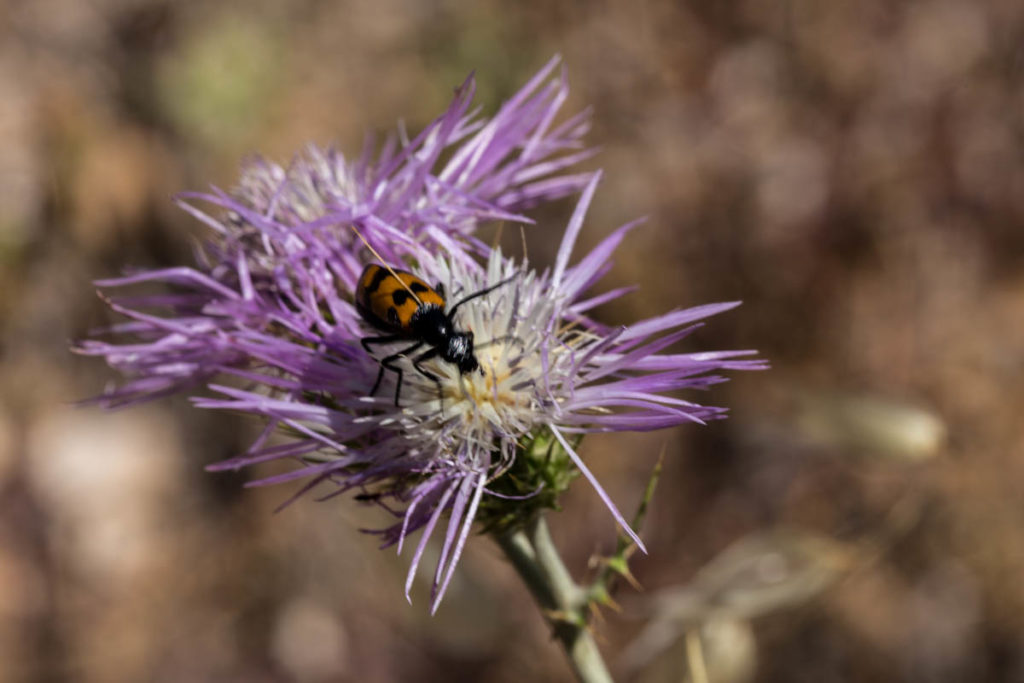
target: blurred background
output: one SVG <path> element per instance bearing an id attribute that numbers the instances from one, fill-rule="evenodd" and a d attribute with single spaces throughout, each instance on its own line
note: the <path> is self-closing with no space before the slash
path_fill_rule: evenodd
<path id="1" fill-rule="evenodd" d="M 113 378 L 103 363 L 70 355 L 68 342 L 112 321 L 89 282 L 134 267 L 188 263 L 200 226 L 169 201 L 177 190 L 232 186 L 241 159 L 254 152 L 285 164 L 309 141 L 358 153 L 365 131 L 390 131 L 400 118 L 414 131 L 440 112 L 469 70 L 478 71 L 478 102 L 490 113 L 554 53 L 563 54 L 573 90 L 566 114 L 594 105 L 593 143 L 603 150 L 590 167 L 607 169 L 584 233 L 584 248 L 639 214 L 651 219 L 626 242 L 602 288 L 637 283 L 641 291 L 598 312 L 605 322 L 622 323 L 677 307 L 739 298 L 746 302 L 686 341 L 685 349 L 756 348 L 774 364 L 769 372 L 740 374 L 699 400 L 732 407 L 731 420 L 671 432 L 590 437 L 584 455 L 624 511 L 634 507 L 663 448 L 666 469 L 643 532 L 651 552 L 631 563 L 644 591 L 620 590 L 621 613 L 606 611 L 595 627 L 618 680 L 680 681 L 702 667 L 711 681 L 1024 681 L 1024 229 L 1024 5 L 1017 0 L 632 2 L 477 2 L 390 0 L 209 3 L 156 0 L 0 2 L 0 681 L 564 681 L 571 674 L 535 608 L 489 538 L 473 538 L 439 614 L 430 617 L 423 583 L 407 606 L 400 590 L 407 563 L 356 530 L 380 519 L 347 498 L 318 505 L 308 498 L 274 515 L 292 488 L 242 490 L 247 478 L 282 469 L 207 475 L 204 465 L 240 452 L 257 425 L 245 419 L 193 410 L 183 398 L 112 413 L 73 407 Z M 614 523 L 590 488 L 580 481 L 550 524 L 574 574 L 585 576 L 589 557 L 614 547 Z M 533 263 L 550 260 L 572 202 L 548 208 L 526 235 Z"/>

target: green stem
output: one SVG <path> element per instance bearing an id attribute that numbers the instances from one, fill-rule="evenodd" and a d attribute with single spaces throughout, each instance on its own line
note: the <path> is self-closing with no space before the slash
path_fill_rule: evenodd
<path id="1" fill-rule="evenodd" d="M 587 626 L 589 615 L 589 605 L 586 594 L 572 579 L 555 546 L 543 517 L 539 516 L 524 529 L 495 535 L 496 540 L 525 583 L 552 626 L 554 637 L 560 641 L 566 652 L 577 679 L 582 683 L 608 683 L 612 681 L 595 641 Z"/>

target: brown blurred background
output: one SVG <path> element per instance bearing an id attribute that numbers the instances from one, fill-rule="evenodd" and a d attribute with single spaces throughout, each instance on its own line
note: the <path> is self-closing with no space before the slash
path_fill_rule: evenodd
<path id="1" fill-rule="evenodd" d="M 599 312 L 615 324 L 680 306 L 737 298 L 746 302 L 689 340 L 685 349 L 756 348 L 774 364 L 770 372 L 741 374 L 701 399 L 733 408 L 730 421 L 664 433 L 591 437 L 584 453 L 624 510 L 634 506 L 662 447 L 667 468 L 644 531 L 651 553 L 632 562 L 645 594 L 620 591 L 623 614 L 608 611 L 596 629 L 621 680 L 685 681 L 691 668 L 682 641 L 631 674 L 618 656 L 642 629 L 651 594 L 676 585 L 704 592 L 705 610 L 687 622 L 701 633 L 711 681 L 1024 681 L 1024 273 L 1024 4 L 1016 0 L 633 2 L 424 2 L 393 0 L 209 3 L 148 0 L 34 0 L 0 6 L 0 681 L 562 681 L 570 674 L 528 597 L 488 538 L 474 538 L 439 615 L 429 618 L 423 582 L 409 607 L 400 593 L 406 562 L 355 529 L 380 519 L 350 500 L 301 501 L 278 515 L 271 511 L 292 489 L 242 490 L 249 474 L 206 474 L 203 465 L 239 452 L 256 427 L 250 420 L 193 410 L 183 398 L 111 414 L 70 404 L 101 390 L 112 375 L 101 363 L 69 355 L 68 342 L 111 320 L 88 283 L 125 267 L 188 263 L 198 225 L 169 202 L 177 190 L 231 186 L 241 158 L 255 151 L 284 164 L 309 141 L 358 152 L 364 132 L 422 126 L 445 106 L 455 85 L 476 68 L 480 102 L 489 112 L 556 51 L 571 71 L 571 112 L 593 104 L 598 166 L 607 169 L 583 239 L 585 247 L 638 214 L 651 220 L 624 245 L 604 288 L 637 282 L 641 292 Z M 589 556 L 614 544 L 613 522 L 590 489 L 579 482 L 551 524 L 575 574 L 584 576 Z M 563 201 L 527 232 L 532 262 L 550 259 L 571 204 Z M 791 531 L 756 544 L 739 572 L 708 562 L 729 545 L 782 527 Z M 760 607 L 719 611 L 715 604 L 749 594 Z"/>

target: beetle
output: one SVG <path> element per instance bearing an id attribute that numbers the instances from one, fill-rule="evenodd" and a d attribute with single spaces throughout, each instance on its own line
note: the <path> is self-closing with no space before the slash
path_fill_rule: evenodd
<path id="1" fill-rule="evenodd" d="M 457 366 L 461 376 L 470 373 L 481 367 L 474 353 L 474 332 L 458 330 L 454 318 L 459 307 L 500 287 L 514 278 L 510 278 L 472 293 L 463 298 L 446 311 L 447 301 L 442 283 L 433 288 L 421 278 L 408 271 L 392 269 L 378 263 L 369 263 L 359 277 L 354 304 L 365 322 L 387 334 L 382 336 L 363 337 L 361 343 L 367 353 L 373 354 L 371 346 L 409 340 L 414 342 L 411 346 L 380 360 L 380 370 L 370 395 L 374 395 L 381 384 L 385 370 L 392 370 L 398 374 L 394 405 L 398 406 L 404 370 L 394 362 L 426 345 L 430 348 L 412 359 L 412 365 L 420 374 L 437 384 L 439 396 L 442 390 L 441 380 L 423 367 L 422 363 L 437 356 Z"/>

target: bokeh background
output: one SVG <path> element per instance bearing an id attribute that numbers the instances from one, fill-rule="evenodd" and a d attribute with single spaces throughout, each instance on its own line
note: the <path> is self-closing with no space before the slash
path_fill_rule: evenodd
<path id="1" fill-rule="evenodd" d="M 377 514 L 346 499 L 318 505 L 308 498 L 274 515 L 292 489 L 242 490 L 248 474 L 206 474 L 202 467 L 241 450 L 256 426 L 245 419 L 193 410 L 181 399 L 111 413 L 73 407 L 112 379 L 102 363 L 70 355 L 68 342 L 112 321 L 89 282 L 126 267 L 188 263 L 199 226 L 169 202 L 177 190 L 231 186 L 241 159 L 254 152 L 286 164 L 308 141 L 358 152 L 365 132 L 420 127 L 444 108 L 455 85 L 476 69 L 479 101 L 490 112 L 554 53 L 563 54 L 573 91 L 566 112 L 594 105 L 595 162 L 607 170 L 583 237 L 585 247 L 639 214 L 651 218 L 623 247 L 605 288 L 636 282 L 641 291 L 599 313 L 617 324 L 679 306 L 739 298 L 746 302 L 687 341 L 686 349 L 757 348 L 774 364 L 769 372 L 739 374 L 704 399 L 733 408 L 731 420 L 667 433 L 591 437 L 583 451 L 622 508 L 634 507 L 662 449 L 666 470 L 644 529 L 651 553 L 632 562 L 644 592 L 619 591 L 622 612 L 605 611 L 595 628 L 619 680 L 686 681 L 694 664 L 683 638 L 654 658 L 624 656 L 667 589 L 690 595 L 688 612 L 656 617 L 671 637 L 697 634 L 711 681 L 1024 681 L 1024 270 L 1024 5 L 1019 0 L 813 1 L 459 2 L 391 0 L 208 3 L 161 0 L 35 0 L 0 5 L 0 681 L 563 681 L 571 675 L 533 605 L 489 538 L 473 538 L 442 609 L 430 618 L 422 583 L 409 607 L 400 593 L 406 563 L 357 531 Z M 586 483 L 578 483 L 550 523 L 574 573 L 585 576 L 589 557 L 614 545 L 613 522 Z M 525 234 L 533 263 L 551 258 L 571 203 L 548 208 Z"/>

